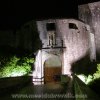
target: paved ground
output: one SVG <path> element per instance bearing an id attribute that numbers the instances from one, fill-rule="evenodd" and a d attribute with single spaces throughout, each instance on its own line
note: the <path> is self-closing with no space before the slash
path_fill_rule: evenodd
<path id="1" fill-rule="evenodd" d="M 65 84 L 66 83 L 55 82 L 57 83 L 52 83 L 41 85 L 34 85 L 28 80 L 27 80 L 28 82 L 29 83 L 22 82 L 24 81 L 19 81 L 19 83 L 20 83 L 22 84 L 18 84 L 18 81 L 14 80 L 16 84 L 13 88 L 9 87 L 8 89 L 8 83 L 9 83 L 9 86 L 12 86 L 12 83 L 9 82 L 13 82 L 14 81 L 8 81 L 4 82 L 5 84 L 4 83 L 3 85 L 3 80 L 1 81 L 2 83 L 0 86 L 0 100 L 99 100 L 100 97 L 94 93 L 94 92 L 89 89 L 89 87 L 84 84 L 79 78 L 75 77 L 74 76 L 74 81 L 69 81 L 69 83 Z M 84 95 L 82 94 L 86 94 L 87 97 L 85 98 L 77 98 L 75 99 L 75 95 Z M 7 87 L 5 88 L 4 89 L 7 91 L 3 91 L 3 89 L 2 87 Z M 28 78 L 20 78 L 22 79 L 26 79 Z M 8 82 L 7 85 L 6 82 L 7 82 Z"/>
<path id="2" fill-rule="evenodd" d="M 43 85 L 38 85 L 34 86 L 31 82 L 31 84 L 29 84 L 23 88 L 20 89 L 16 91 L 12 91 L 11 93 L 11 90 L 9 94 L 9 92 L 4 94 L 0 96 L 0 100 L 43 100 L 41 99 L 46 100 L 69 100 L 70 97 L 70 100 L 73 100 L 71 97 L 72 92 L 71 94 L 68 94 L 69 90 L 68 92 L 68 88 L 67 84 L 56 83 L 52 83 Z"/>

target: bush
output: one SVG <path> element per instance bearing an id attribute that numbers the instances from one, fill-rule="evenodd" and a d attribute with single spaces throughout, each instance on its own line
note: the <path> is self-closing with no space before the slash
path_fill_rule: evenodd
<path id="1" fill-rule="evenodd" d="M 97 64 L 97 69 L 96 73 L 94 73 L 93 77 L 95 78 L 93 79 L 97 79 L 100 78 L 100 64 Z"/>
<path id="2" fill-rule="evenodd" d="M 100 64 L 97 64 L 97 70 L 93 75 L 89 75 L 87 76 L 83 74 L 77 75 L 85 84 L 92 84 L 90 83 L 100 78 Z"/>
<path id="3" fill-rule="evenodd" d="M 32 66 L 31 65 L 33 64 L 34 60 L 32 57 L 22 57 L 13 56 L 9 57 L 3 57 L 5 58 L 1 60 L 0 65 L 1 63 L 0 74 L 0 78 L 4 77 L 8 77 L 19 76 L 27 75 L 31 72 L 31 68 Z"/>

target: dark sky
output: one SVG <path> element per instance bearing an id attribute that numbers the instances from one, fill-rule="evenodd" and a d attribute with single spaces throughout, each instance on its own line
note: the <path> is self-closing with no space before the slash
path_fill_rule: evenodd
<path id="1" fill-rule="evenodd" d="M 3 0 L 1 1 L 0 2 L 0 29 L 14 29 L 25 23 L 30 20 L 37 20 L 51 18 L 78 18 L 78 4 L 82 4 L 84 3 L 91 2 L 91 0 L 51 0 L 50 1 L 48 0 L 42 1 L 44 0 L 30 0 L 32 1 L 28 0 L 27 1 L 25 0 L 18 0 L 20 1 L 16 0 Z M 92 0 L 93 1 L 100 1 L 98 0 Z"/>

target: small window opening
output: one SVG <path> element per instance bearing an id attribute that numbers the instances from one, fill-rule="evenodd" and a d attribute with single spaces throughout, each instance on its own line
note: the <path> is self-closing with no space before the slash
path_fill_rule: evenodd
<path id="1" fill-rule="evenodd" d="M 47 31 L 55 31 L 56 30 L 55 23 L 47 23 L 46 25 Z"/>
<path id="2" fill-rule="evenodd" d="M 72 29 L 77 29 L 79 28 L 75 25 L 77 24 L 71 23 L 69 23 L 69 28 Z"/>

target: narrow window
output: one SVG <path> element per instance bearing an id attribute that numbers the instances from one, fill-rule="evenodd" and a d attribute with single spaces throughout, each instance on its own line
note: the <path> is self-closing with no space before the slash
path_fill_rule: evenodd
<path id="1" fill-rule="evenodd" d="M 56 29 L 55 23 L 47 23 L 46 26 L 48 34 L 48 45 L 52 47 L 55 45 L 56 45 L 56 36 L 55 38 L 56 32 L 55 33 Z"/>

